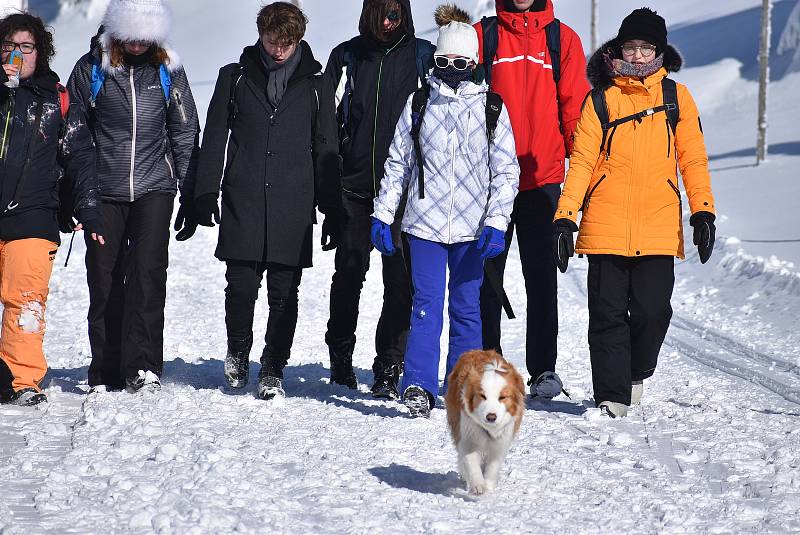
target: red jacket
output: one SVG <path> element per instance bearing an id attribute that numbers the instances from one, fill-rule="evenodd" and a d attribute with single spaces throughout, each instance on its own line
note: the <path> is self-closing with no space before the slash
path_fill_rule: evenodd
<path id="1" fill-rule="evenodd" d="M 546 41 L 545 26 L 554 20 L 552 0 L 547 0 L 546 7 L 542 12 L 513 13 L 506 11 L 505 0 L 495 0 L 498 17 L 498 47 L 492 70 L 492 90 L 501 95 L 509 113 L 514 132 L 521 173 L 519 191 L 534 189 L 548 183 L 563 183 L 565 174 L 565 155 L 571 152 L 573 134 L 581 114 L 582 103 L 590 88 L 586 75 L 586 60 L 579 36 L 567 25 L 561 23 L 561 77 L 557 88 L 553 76 L 551 60 Z M 474 25 L 479 37 L 481 61 L 483 61 L 483 34 L 480 21 Z"/>

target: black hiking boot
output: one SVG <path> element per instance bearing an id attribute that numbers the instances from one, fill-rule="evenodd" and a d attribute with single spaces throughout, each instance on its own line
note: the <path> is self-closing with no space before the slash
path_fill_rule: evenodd
<path id="1" fill-rule="evenodd" d="M 433 404 L 432 396 L 422 388 L 413 384 L 404 391 L 403 402 L 409 411 L 411 418 L 430 418 L 431 411 Z"/>
<path id="2" fill-rule="evenodd" d="M 282 387 L 282 378 L 270 375 L 265 375 L 260 377 L 258 387 L 258 397 L 263 400 L 270 400 L 279 397 L 285 398 L 285 392 Z"/>
<path id="3" fill-rule="evenodd" d="M 373 371 L 375 380 L 371 390 L 374 398 L 396 400 L 400 397 L 398 388 L 399 378 L 402 371 L 402 364 L 392 364 L 388 365 L 376 362 L 373 366 Z"/>
<path id="4" fill-rule="evenodd" d="M 48 401 L 47 396 L 43 393 L 31 387 L 29 387 L 13 393 L 6 397 L 3 401 L 4 404 L 26 407 L 35 406 Z"/>
<path id="5" fill-rule="evenodd" d="M 231 388 L 238 389 L 244 388 L 247 385 L 249 376 L 249 358 L 253 340 L 252 334 L 245 339 L 237 341 L 233 340 L 228 340 L 228 349 L 225 360 L 224 367 L 224 373 L 226 381 Z"/>
<path id="6" fill-rule="evenodd" d="M 331 366 L 330 371 L 330 380 L 331 384 L 336 384 L 345 386 L 351 389 L 358 389 L 358 382 L 352 364 L 352 354 L 338 355 L 330 350 L 330 362 Z"/>

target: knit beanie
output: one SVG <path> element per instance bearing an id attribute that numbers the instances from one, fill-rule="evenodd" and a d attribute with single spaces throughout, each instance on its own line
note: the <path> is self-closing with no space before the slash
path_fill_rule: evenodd
<path id="1" fill-rule="evenodd" d="M 172 20 L 172 13 L 162 0 L 111 0 L 104 15 L 102 23 L 105 29 L 105 33 L 111 37 L 120 41 L 146 41 L 161 45 L 167 40 L 170 32 Z"/>
<path id="2" fill-rule="evenodd" d="M 656 46 L 659 54 L 664 52 L 667 46 L 667 31 L 665 19 L 649 8 L 641 8 L 635 10 L 624 19 L 618 32 L 617 41 L 619 45 L 632 40 L 642 40 Z"/>
<path id="3" fill-rule="evenodd" d="M 439 33 L 435 55 L 442 56 L 451 54 L 469 58 L 476 64 L 479 62 L 478 50 L 479 46 L 477 33 L 471 25 L 466 23 L 454 21 L 439 28 Z"/>

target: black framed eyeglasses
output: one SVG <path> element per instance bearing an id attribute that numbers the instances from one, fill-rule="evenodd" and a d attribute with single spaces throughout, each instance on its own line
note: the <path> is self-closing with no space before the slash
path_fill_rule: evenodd
<path id="1" fill-rule="evenodd" d="M 17 47 L 24 54 L 29 54 L 33 52 L 36 48 L 36 44 L 28 42 L 18 43 L 11 41 L 2 41 L 2 50 L 5 52 L 13 52 Z"/>
<path id="2" fill-rule="evenodd" d="M 449 58 L 445 56 L 435 56 L 434 60 L 435 66 L 441 69 L 444 69 L 451 65 L 457 70 L 460 71 L 466 70 L 470 65 L 470 60 L 463 58 Z"/>
<path id="3" fill-rule="evenodd" d="M 401 16 L 401 14 L 399 10 L 392 10 L 387 13 L 386 18 L 388 21 L 392 22 L 396 22 L 400 20 Z"/>
<path id="4" fill-rule="evenodd" d="M 622 50 L 624 54 L 631 56 L 635 54 L 638 49 L 644 57 L 649 57 L 655 53 L 656 49 L 654 45 L 647 44 L 639 46 L 631 44 L 622 44 Z"/>

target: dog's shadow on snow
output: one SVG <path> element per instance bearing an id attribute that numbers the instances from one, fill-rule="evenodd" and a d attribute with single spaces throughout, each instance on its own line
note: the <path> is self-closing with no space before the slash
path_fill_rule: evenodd
<path id="1" fill-rule="evenodd" d="M 407 417 L 406 413 L 386 402 L 373 399 L 371 394 L 349 389 L 344 386 L 329 383 L 330 370 L 319 363 L 311 363 L 294 366 L 290 363 L 284 370 L 283 387 L 288 398 L 300 398 L 313 399 L 369 415 L 384 417 Z M 197 389 L 221 389 L 227 394 L 253 396 L 260 367 L 257 363 L 250 362 L 250 381 L 247 388 L 236 390 L 231 389 L 225 385 L 224 374 L 224 363 L 220 360 L 204 360 L 196 362 L 187 362 L 180 358 L 164 363 L 163 382 L 189 385 Z M 372 371 L 355 367 L 355 372 L 360 384 L 368 384 L 372 379 Z"/>
<path id="2" fill-rule="evenodd" d="M 407 466 L 394 463 L 384 467 L 375 467 L 368 469 L 369 473 L 384 483 L 394 488 L 405 489 L 428 494 L 433 494 L 462 499 L 466 501 L 472 501 L 476 499 L 467 494 L 457 472 L 451 471 L 445 474 L 423 472 Z"/>

